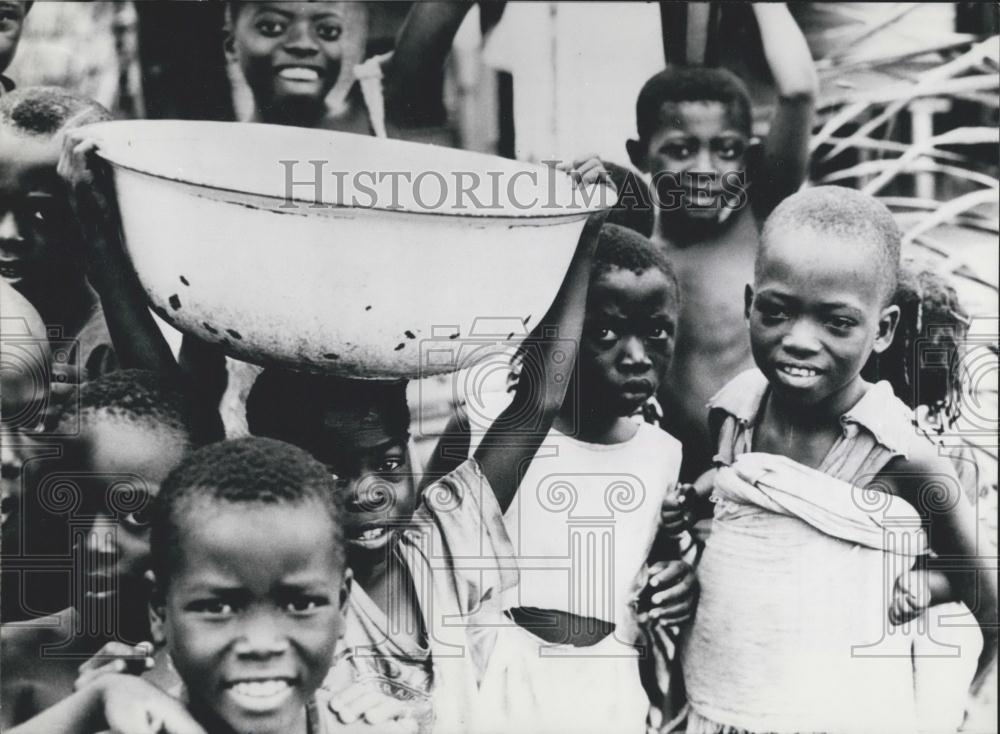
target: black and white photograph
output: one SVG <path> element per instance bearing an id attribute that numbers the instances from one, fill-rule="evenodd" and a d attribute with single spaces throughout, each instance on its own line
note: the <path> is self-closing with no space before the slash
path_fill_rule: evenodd
<path id="1" fill-rule="evenodd" d="M 1000 2 L 962 2 L 115 0 L 0 0 L 0 733 L 32 734 L 998 734 L 998 376 L 1000 372 Z"/>

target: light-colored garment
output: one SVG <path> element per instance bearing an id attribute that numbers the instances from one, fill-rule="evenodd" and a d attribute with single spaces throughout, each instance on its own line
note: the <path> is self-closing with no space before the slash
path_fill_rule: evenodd
<path id="1" fill-rule="evenodd" d="M 913 441 L 924 440 L 913 427 L 911 411 L 893 396 L 887 382 L 871 386 L 861 400 L 841 417 L 842 432 L 817 471 L 783 457 L 750 452 L 754 428 L 768 390 L 764 376 L 754 369 L 737 377 L 712 400 L 713 422 L 720 429 L 713 529 L 698 572 L 701 594 L 693 627 L 682 645 L 682 658 L 687 692 L 694 714 L 689 720 L 689 732 L 813 732 L 915 731 L 916 722 L 911 656 L 913 628 L 889 627 L 888 608 L 896 578 L 927 548 L 917 510 L 900 498 L 866 487 L 891 460 L 909 454 Z"/>
<path id="2" fill-rule="evenodd" d="M 681 445 L 665 431 L 639 420 L 633 438 L 613 446 L 583 442 L 551 429 L 523 478 L 516 496 L 504 516 L 520 569 L 520 584 L 509 591 L 503 606 L 552 609 L 614 623 L 615 631 L 594 647 L 551 646 L 534 637 L 528 660 L 542 710 L 532 732 L 644 732 L 649 703 L 639 678 L 638 629 L 629 603 L 638 588 L 636 582 L 646 560 L 657 528 L 664 496 L 677 482 L 681 459 Z M 474 431 L 470 451 L 474 452 L 482 435 Z M 494 414 L 502 407 L 498 399 Z"/>
<path id="3" fill-rule="evenodd" d="M 475 460 L 471 459 L 423 491 L 423 501 L 408 527 L 400 533 L 395 551 L 411 577 L 427 632 L 428 648 L 421 649 L 398 634 L 392 620 L 355 583 L 346 617 L 346 629 L 323 689 L 336 692 L 352 681 L 372 680 L 383 692 L 415 703 L 418 712 L 427 700 L 432 710 L 421 719 L 421 731 L 448 734 L 471 731 L 514 731 L 497 715 L 510 705 L 513 712 L 521 701 L 510 701 L 509 685 L 523 686 L 525 676 L 505 668 L 519 659 L 504 652 L 506 634 L 497 629 L 505 625 L 500 603 L 505 590 L 518 582 L 510 545 L 492 490 Z M 522 716 L 528 706 L 514 712 Z"/>
<path id="4" fill-rule="evenodd" d="M 552 428 L 523 478 L 515 498 L 503 518 L 519 561 L 520 583 L 506 599 L 506 607 L 533 607 L 560 610 L 617 624 L 619 640 L 630 643 L 635 640 L 630 601 L 636 576 L 644 565 L 658 525 L 661 505 L 667 490 L 676 484 L 681 460 L 681 444 L 656 426 L 639 422 L 635 435 L 623 443 L 607 445 L 582 442 Z"/>
<path id="5" fill-rule="evenodd" d="M 914 558 L 927 550 L 918 512 L 901 498 L 851 485 L 780 456 L 750 452 L 718 470 L 714 493 L 716 508 L 713 532 L 698 570 L 701 596 L 695 622 L 681 654 L 690 706 L 710 720 L 751 731 L 912 732 L 916 723 L 911 657 L 912 634 L 902 628 L 890 628 L 887 614 L 896 576 L 913 566 Z"/>

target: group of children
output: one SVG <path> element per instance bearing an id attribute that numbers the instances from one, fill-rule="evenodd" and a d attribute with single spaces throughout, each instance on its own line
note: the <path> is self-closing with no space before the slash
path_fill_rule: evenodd
<path id="1" fill-rule="evenodd" d="M 750 98 L 737 77 L 717 69 L 666 69 L 640 91 L 630 159 L 651 181 L 641 197 L 653 204 L 644 234 L 626 207 L 590 217 L 554 304 L 521 345 L 513 394 L 481 426 L 459 411 L 427 468 L 414 453 L 405 382 L 366 381 L 266 368 L 244 397 L 249 438 L 226 439 L 218 408 L 227 382 L 224 354 L 188 336 L 175 358 L 124 255 L 112 192 L 83 126 L 108 114 L 71 92 L 44 87 L 6 91 L 0 99 L 0 290 L 3 308 L 4 527 L 2 726 L 20 734 L 101 731 L 195 733 L 673 731 L 705 733 L 915 730 L 920 691 L 911 625 L 935 602 L 962 602 L 982 630 L 972 689 L 989 671 L 996 654 L 997 582 L 981 559 L 974 508 L 949 462 L 914 416 L 914 363 L 893 343 L 896 332 L 916 334 L 911 305 L 944 288 L 931 275 L 900 279 L 900 234 L 887 209 L 866 195 L 834 186 L 802 190 L 817 82 L 804 40 L 784 5 L 753 6 L 779 96 L 766 141 L 753 138 Z M 384 118 L 350 81 L 360 32 L 352 2 L 231 2 L 225 43 L 254 94 L 258 121 L 377 134 Z M 388 132 L 401 135 L 415 120 L 420 75 L 440 64 L 468 4 L 416 3 L 392 55 L 378 59 Z M 573 167 L 583 184 L 609 178 L 600 161 L 580 160 Z M 0 12 L 21 19 L 30 4 L 0 1 Z M 950 382 L 930 407 L 954 405 Z M 705 514 L 713 519 L 707 540 L 692 525 Z M 341 105 L 326 104 L 336 85 L 347 86 Z M 948 558 L 950 571 L 933 570 L 932 554 Z"/>

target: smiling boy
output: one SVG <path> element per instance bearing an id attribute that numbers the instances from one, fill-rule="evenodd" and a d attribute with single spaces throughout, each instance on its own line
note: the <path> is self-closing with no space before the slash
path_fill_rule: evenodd
<path id="1" fill-rule="evenodd" d="M 366 134 L 377 131 L 385 114 L 391 132 L 433 121 L 441 102 L 427 99 L 426 88 L 435 88 L 432 79 L 439 74 L 456 31 L 471 4 L 466 2 L 417 2 L 410 11 L 391 58 L 378 57 L 377 62 L 385 84 L 384 110 L 369 109 L 354 76 L 355 67 L 364 61 L 368 31 L 368 8 L 364 2 L 229 2 L 225 49 L 230 59 L 238 65 L 254 97 L 254 121 L 322 128 Z"/>
<path id="2" fill-rule="evenodd" d="M 897 573 L 908 570 L 927 547 L 954 560 L 947 575 L 959 598 L 974 612 L 985 639 L 976 684 L 996 657 L 997 579 L 976 551 L 976 518 L 950 463 L 915 425 L 911 410 L 894 396 L 888 383 L 868 384 L 860 374 L 871 354 L 884 352 L 892 341 L 900 310 L 892 302 L 899 263 L 900 233 L 889 211 L 872 197 L 840 187 L 818 187 L 796 194 L 782 203 L 765 223 L 751 286 L 745 289 L 745 306 L 756 369 L 737 376 L 712 401 L 712 424 L 717 441 L 713 528 L 699 570 L 702 593 L 693 628 L 682 654 L 686 686 L 693 711 L 688 730 L 709 733 L 779 731 L 914 731 L 917 727 L 908 627 L 893 630 L 888 610 Z"/>
<path id="3" fill-rule="evenodd" d="M 779 95 L 766 140 L 758 146 L 752 137 L 753 116 L 749 94 L 741 81 L 727 70 L 703 68 L 668 68 L 647 80 L 636 102 L 638 138 L 627 142 L 630 159 L 637 168 L 651 176 L 654 211 L 653 241 L 664 247 L 676 271 L 684 296 L 674 357 L 659 396 L 664 412 L 663 428 L 681 440 L 684 448 L 683 480 L 692 481 L 711 465 L 711 448 L 706 419 L 706 401 L 729 380 L 752 365 L 749 344 L 742 323 L 741 289 L 750 279 L 762 221 L 781 200 L 797 190 L 805 178 L 814 101 L 819 87 L 806 40 L 783 3 L 754 3 L 753 8 L 760 30 L 765 55 Z"/>

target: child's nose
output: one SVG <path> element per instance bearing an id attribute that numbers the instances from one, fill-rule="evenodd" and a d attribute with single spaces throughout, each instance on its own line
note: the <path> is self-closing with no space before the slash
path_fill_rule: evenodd
<path id="1" fill-rule="evenodd" d="M 85 534 L 82 540 L 82 544 L 90 564 L 106 564 L 112 559 L 116 552 L 117 546 L 116 537 L 117 527 L 115 523 L 106 517 L 97 516 L 85 530 Z M 87 572 L 94 572 L 101 569 L 89 568 Z"/>
<path id="2" fill-rule="evenodd" d="M 289 30 L 285 46 L 286 50 L 293 55 L 306 56 L 318 53 L 319 47 L 313 35 L 312 30 L 307 22 L 293 23 Z"/>
<path id="3" fill-rule="evenodd" d="M 21 240 L 21 235 L 14 214 L 10 210 L 0 214 L 0 241 L 5 240 Z"/>
<path id="4" fill-rule="evenodd" d="M 265 659 L 285 653 L 289 648 L 289 642 L 276 620 L 272 611 L 263 609 L 247 615 L 242 635 L 234 649 L 238 656 L 248 659 Z"/>
<path id="5" fill-rule="evenodd" d="M 803 318 L 794 321 L 782 340 L 782 345 L 790 354 L 812 354 L 818 351 L 821 347 L 812 324 Z"/>
<path id="6" fill-rule="evenodd" d="M 624 339 L 623 352 L 623 363 L 633 366 L 648 366 L 651 364 L 643 340 L 635 336 L 631 336 Z"/>

